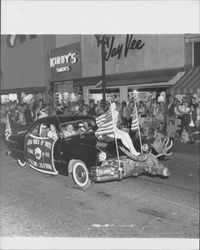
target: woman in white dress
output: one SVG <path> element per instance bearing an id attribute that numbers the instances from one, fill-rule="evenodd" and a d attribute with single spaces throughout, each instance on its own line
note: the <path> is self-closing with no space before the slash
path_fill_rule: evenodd
<path id="1" fill-rule="evenodd" d="M 128 148 L 132 155 L 137 156 L 140 154 L 140 153 L 136 151 L 136 150 L 128 133 L 119 129 L 118 128 L 117 126 L 119 117 L 119 113 L 116 108 L 116 104 L 114 103 L 111 104 L 111 109 L 113 120 L 113 122 L 115 134 L 108 134 L 108 136 L 112 138 L 116 137 L 117 139 L 121 139 L 122 142 L 125 147 Z"/>

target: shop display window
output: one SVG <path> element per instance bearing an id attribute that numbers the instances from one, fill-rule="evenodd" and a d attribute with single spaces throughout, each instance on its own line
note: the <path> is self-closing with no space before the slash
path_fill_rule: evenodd
<path id="1" fill-rule="evenodd" d="M 156 98 L 156 92 L 145 91 L 135 90 L 131 88 L 129 88 L 128 91 L 128 99 L 130 100 L 134 98 L 135 99 L 138 101 L 141 101 L 146 102 L 149 98 L 151 96 L 155 98 Z"/>
<path id="2" fill-rule="evenodd" d="M 14 101 L 17 100 L 17 94 L 8 94 L 4 95 L 1 95 L 1 103 L 6 103 L 10 101 Z"/>
<path id="3" fill-rule="evenodd" d="M 118 101 L 119 103 L 120 97 L 120 92 L 119 88 L 106 88 L 106 100 L 108 101 L 112 101 L 110 100 Z M 96 102 L 102 100 L 102 89 L 90 89 L 89 92 L 88 98 L 89 100 L 92 99 Z"/>
<path id="4" fill-rule="evenodd" d="M 54 103 L 61 104 L 65 103 L 66 105 L 69 102 L 78 102 L 80 98 L 80 95 L 78 93 L 74 92 L 56 92 L 58 93 L 54 93 Z"/>
<path id="5" fill-rule="evenodd" d="M 128 88 L 128 100 L 130 100 L 134 98 L 135 99 L 138 101 L 147 102 L 149 98 L 153 99 L 157 99 L 159 96 L 161 92 L 165 92 L 167 90 L 163 88 L 151 89 L 140 89 Z"/>

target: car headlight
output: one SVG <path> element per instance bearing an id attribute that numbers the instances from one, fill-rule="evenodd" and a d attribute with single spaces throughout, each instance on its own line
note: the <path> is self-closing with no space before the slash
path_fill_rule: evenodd
<path id="1" fill-rule="evenodd" d="M 98 160 L 102 162 L 102 161 L 106 160 L 107 156 L 108 155 L 104 152 L 100 152 L 98 155 Z"/>

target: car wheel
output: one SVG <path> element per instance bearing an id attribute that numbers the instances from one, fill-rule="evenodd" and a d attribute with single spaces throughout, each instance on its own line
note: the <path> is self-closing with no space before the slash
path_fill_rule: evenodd
<path id="1" fill-rule="evenodd" d="M 19 159 L 17 159 L 17 163 L 18 162 L 20 166 L 24 167 L 25 166 L 27 162 Z"/>
<path id="2" fill-rule="evenodd" d="M 89 179 L 89 174 L 88 170 L 86 166 L 83 161 L 77 160 L 73 162 L 72 173 L 73 178 L 77 186 L 82 189 L 86 189 L 90 186 L 91 182 L 90 177 Z"/>

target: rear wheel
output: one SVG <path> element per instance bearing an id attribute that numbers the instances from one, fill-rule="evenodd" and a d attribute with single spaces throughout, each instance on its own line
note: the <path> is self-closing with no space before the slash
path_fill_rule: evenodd
<path id="1" fill-rule="evenodd" d="M 87 168 L 84 162 L 80 161 L 81 160 L 77 160 L 73 162 L 72 173 L 73 178 L 77 186 L 82 189 L 86 189 L 91 185 L 91 181 L 89 177 L 89 173 Z"/>
<path id="2" fill-rule="evenodd" d="M 18 162 L 20 166 L 24 167 L 25 166 L 27 162 L 20 159 L 17 159 L 17 163 Z"/>

